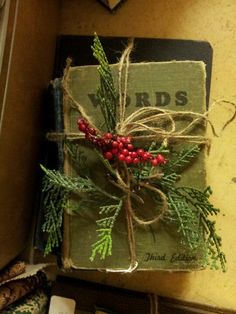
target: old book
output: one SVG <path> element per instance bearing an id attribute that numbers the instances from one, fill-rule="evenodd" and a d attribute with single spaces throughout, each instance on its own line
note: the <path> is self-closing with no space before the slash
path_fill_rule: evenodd
<path id="1" fill-rule="evenodd" d="M 145 63 L 134 63 L 130 65 L 128 85 L 126 114 L 129 115 L 140 107 L 151 106 L 179 111 L 192 111 L 203 113 L 206 107 L 206 78 L 205 63 L 198 61 L 171 61 L 173 62 Z M 70 209 L 76 207 L 77 200 L 71 200 L 67 207 L 64 223 L 63 254 L 64 266 L 79 269 L 96 269 L 125 270 L 129 268 L 130 258 L 125 217 L 121 213 L 114 227 L 112 255 L 103 260 L 96 258 L 92 263 L 90 260 L 92 244 L 96 241 L 96 220 L 100 218 L 98 211 L 86 206 L 74 216 Z M 138 270 L 194 270 L 202 268 L 205 258 L 205 246 L 194 251 L 190 250 L 183 242 L 179 234 L 164 223 L 160 222 L 148 229 L 135 224 L 135 236 Z M 101 126 L 103 122 L 101 112 L 94 95 L 99 84 L 99 78 L 96 66 L 82 66 L 69 69 L 69 88 L 75 100 L 81 104 L 97 126 Z M 100 164 L 92 150 L 81 143 L 81 152 L 86 162 L 86 170 L 96 183 L 110 192 L 111 188 L 104 175 Z M 204 156 L 202 152 L 200 158 L 185 171 L 181 179 L 181 185 L 191 186 L 201 189 L 205 188 L 205 177 Z M 64 117 L 65 133 L 71 133 L 78 132 L 76 122 L 78 118 L 78 112 L 69 107 L 68 103 L 64 103 Z M 64 170 L 72 177 L 75 173 L 71 166 L 70 157 L 66 155 Z M 151 206 L 147 198 L 142 209 L 143 215 L 148 214 Z M 117 81 L 117 65 L 113 65 L 114 80 Z"/>

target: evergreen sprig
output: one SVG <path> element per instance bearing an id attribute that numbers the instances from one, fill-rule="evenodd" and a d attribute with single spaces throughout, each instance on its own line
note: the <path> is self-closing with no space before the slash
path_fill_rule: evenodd
<path id="1" fill-rule="evenodd" d="M 99 214 L 103 215 L 106 214 L 110 214 L 109 216 L 99 219 L 95 222 L 97 223 L 98 227 L 97 231 L 99 240 L 95 242 L 92 246 L 92 253 L 90 259 L 93 262 L 95 258 L 98 253 L 100 255 L 100 259 L 104 259 L 108 256 L 112 256 L 112 231 L 117 218 L 122 207 L 123 202 L 122 198 L 118 203 L 109 205 L 102 206 L 101 205 Z"/>
<path id="2" fill-rule="evenodd" d="M 184 167 L 185 167 L 193 160 L 197 157 L 200 152 L 200 147 L 197 145 L 192 145 L 194 146 L 187 147 L 183 149 L 179 152 L 172 155 L 171 158 L 163 169 L 165 174 L 174 172 L 178 173 L 182 172 Z"/>
<path id="3" fill-rule="evenodd" d="M 43 192 L 45 193 L 44 202 L 45 213 L 44 217 L 45 221 L 42 227 L 43 232 L 47 233 L 47 242 L 45 247 L 44 254 L 46 255 L 52 252 L 54 248 L 58 247 L 62 241 L 62 231 L 63 213 L 68 203 L 71 193 L 76 193 L 82 198 L 79 202 L 80 206 L 73 212 L 77 212 L 81 209 L 83 202 L 88 202 L 88 199 L 92 199 L 96 202 L 96 196 L 98 196 L 97 204 L 105 199 L 105 200 L 118 202 L 114 204 L 100 206 L 100 215 L 108 214 L 110 216 L 99 219 L 96 221 L 98 228 L 97 232 L 98 234 L 99 240 L 92 245 L 92 254 L 90 258 L 91 262 L 95 258 L 97 254 L 101 254 L 101 259 L 103 259 L 107 256 L 111 255 L 112 251 L 112 230 L 122 206 L 122 200 L 106 191 L 92 182 L 89 178 L 84 178 L 79 176 L 73 177 L 65 175 L 58 171 L 48 169 L 41 165 L 41 168 L 45 174 L 43 182 Z"/>
<path id="4" fill-rule="evenodd" d="M 166 221 L 176 224 L 178 227 L 178 232 L 182 235 L 183 239 L 191 249 L 194 249 L 201 245 L 205 245 L 208 251 L 206 263 L 212 268 L 216 269 L 220 266 L 224 272 L 226 268 L 226 259 L 224 254 L 221 250 L 221 239 L 216 231 L 215 222 L 211 220 L 210 216 L 214 216 L 219 213 L 219 209 L 215 208 L 209 201 L 209 198 L 212 192 L 209 186 L 203 191 L 190 187 L 179 187 L 174 184 L 181 178 L 180 170 L 193 160 L 197 156 L 200 151 L 199 147 L 194 146 L 183 149 L 180 153 L 176 153 L 174 160 L 169 162 L 168 167 L 164 167 L 164 174 L 160 181 L 158 182 L 166 193 L 169 207 L 169 209 L 165 217 Z"/>
<path id="5" fill-rule="evenodd" d="M 47 240 L 46 245 L 44 250 L 44 254 L 47 255 L 60 245 L 62 241 L 62 233 L 63 213 L 70 195 L 72 193 L 78 193 L 91 192 L 96 191 L 96 188 L 90 179 L 78 177 L 73 178 L 65 175 L 58 171 L 48 169 L 41 165 L 41 169 L 44 171 L 44 175 L 43 184 L 42 190 L 44 194 L 44 198 L 43 203 L 45 212 L 44 217 L 44 222 L 42 226 L 42 230 L 47 234 Z"/>
<path id="6" fill-rule="evenodd" d="M 163 166 L 162 186 L 167 189 L 173 187 L 173 186 L 181 177 L 181 173 L 185 167 L 186 167 L 197 157 L 200 152 L 200 147 L 197 145 L 193 145 L 182 149 L 180 152 L 176 152 L 172 154 L 171 159 L 169 159 L 167 164 Z"/>
<path id="7" fill-rule="evenodd" d="M 208 251 L 207 262 L 211 269 L 219 269 L 219 265 L 224 272 L 226 269 L 226 259 L 225 254 L 221 251 L 222 242 L 221 238 L 217 233 L 215 225 L 215 221 L 208 217 L 210 216 L 214 216 L 218 214 L 220 210 L 216 208 L 209 202 L 209 198 L 212 193 L 210 187 L 204 190 L 203 192 L 193 188 L 187 187 L 178 187 L 177 191 L 187 203 L 194 207 L 199 215 L 201 225 L 203 229 L 205 241 L 206 246 Z"/>
<path id="8" fill-rule="evenodd" d="M 185 187 L 177 186 L 176 184 L 181 178 L 181 174 L 186 167 L 197 158 L 200 152 L 200 148 L 197 144 L 193 146 L 188 146 L 178 152 L 172 153 L 168 163 L 161 168 L 162 175 L 155 177 L 156 170 L 155 167 L 149 166 L 136 167 L 133 172 L 137 185 L 140 180 L 149 180 L 149 183 L 161 189 L 165 193 L 169 207 L 164 219 L 167 223 L 176 225 L 177 230 L 185 243 L 193 250 L 203 245 L 207 247 L 208 253 L 207 264 L 216 269 L 220 265 L 224 272 L 226 261 L 224 253 L 221 250 L 221 239 L 217 234 L 214 221 L 211 220 L 211 216 L 216 216 L 219 212 L 209 201 L 212 189 L 208 188 L 203 191 L 190 187 Z M 159 153 L 156 143 L 152 143 L 148 150 L 152 152 Z M 162 150 L 165 148 L 161 147 L 159 148 Z M 167 150 L 166 154 L 170 154 Z"/>
<path id="9" fill-rule="evenodd" d="M 88 178 L 83 178 L 79 176 L 75 177 L 71 177 L 61 173 L 60 171 L 48 169 L 41 165 L 41 169 L 44 171 L 45 175 L 44 180 L 43 191 L 47 191 L 52 190 L 56 187 L 60 188 L 64 188 L 66 191 L 71 192 L 77 193 L 88 192 L 96 191 L 96 188 L 93 182 Z"/>
<path id="10" fill-rule="evenodd" d="M 70 156 L 71 160 L 72 164 L 73 162 L 73 167 L 76 172 L 79 173 L 83 172 L 87 167 L 86 163 L 87 157 L 86 157 L 84 152 L 79 149 L 79 145 L 74 141 L 65 141 L 65 145 L 66 149 Z"/>
<path id="11" fill-rule="evenodd" d="M 44 253 L 46 255 L 52 252 L 55 248 L 59 247 L 59 246 L 62 241 L 62 230 L 63 214 L 64 210 L 68 197 L 69 192 L 64 186 L 60 185 L 58 180 L 54 180 L 55 178 L 55 174 L 53 171 L 50 176 L 45 175 L 43 182 L 43 187 L 42 189 L 44 197 L 43 202 L 45 214 L 44 215 L 44 222 L 42 226 L 42 230 L 47 234 L 47 241 L 45 246 Z M 42 165 L 41 169 L 46 170 Z"/>
<path id="12" fill-rule="evenodd" d="M 199 227 L 199 215 L 194 208 L 189 205 L 184 198 L 173 190 L 167 193 L 167 197 L 169 208 L 168 214 L 166 215 L 165 219 L 170 222 L 179 225 L 177 230 L 181 235 L 182 239 L 186 242 L 190 249 L 196 249 L 201 244 L 202 234 L 201 230 Z"/>
<path id="13" fill-rule="evenodd" d="M 100 77 L 100 86 L 97 91 L 97 97 L 104 119 L 107 129 L 107 131 L 112 132 L 115 130 L 116 124 L 116 114 L 117 98 L 117 94 L 114 83 L 110 66 L 107 59 L 105 52 L 101 43 L 96 33 L 94 39 L 92 47 L 93 55 L 98 61 L 100 65 L 98 68 L 98 70 Z"/>

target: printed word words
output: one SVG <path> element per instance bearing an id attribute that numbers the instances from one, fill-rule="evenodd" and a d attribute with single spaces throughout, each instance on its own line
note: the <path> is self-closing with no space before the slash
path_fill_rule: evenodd
<path id="1" fill-rule="evenodd" d="M 163 91 L 159 91 L 161 92 L 155 92 L 154 97 L 154 103 L 149 99 L 151 98 L 149 93 L 145 92 L 139 92 L 135 93 L 135 97 L 131 98 L 128 94 L 126 97 L 126 106 L 130 106 L 129 105 L 134 103 L 135 107 L 154 106 L 156 106 L 161 107 L 166 106 L 173 102 L 177 106 L 183 106 L 187 104 L 188 102 L 188 95 L 186 91 L 177 91 L 173 96 L 171 93 Z M 94 94 L 88 94 L 88 98 L 89 98 L 93 106 L 96 107 L 100 104 L 99 103 L 97 96 Z"/>

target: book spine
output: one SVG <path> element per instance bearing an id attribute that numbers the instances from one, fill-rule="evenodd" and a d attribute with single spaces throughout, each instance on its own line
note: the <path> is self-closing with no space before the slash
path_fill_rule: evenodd
<path id="1" fill-rule="evenodd" d="M 64 128 L 63 119 L 62 100 L 61 79 L 57 78 L 52 81 L 48 89 L 48 98 L 49 98 L 46 110 L 46 113 L 49 118 L 46 124 L 46 132 L 54 132 L 59 133 L 63 132 Z M 42 164 L 47 167 L 51 169 L 55 169 L 63 171 L 64 157 L 63 141 L 56 142 L 45 140 L 45 151 L 44 155 L 42 159 Z M 34 246 L 41 251 L 44 251 L 45 245 L 45 240 L 44 235 L 42 230 L 42 226 L 44 222 L 44 193 L 40 191 L 42 191 L 42 182 L 43 178 L 41 176 L 40 182 L 38 199 L 36 204 L 40 204 L 39 205 L 37 210 L 38 214 L 36 219 L 36 223 L 34 239 Z"/>

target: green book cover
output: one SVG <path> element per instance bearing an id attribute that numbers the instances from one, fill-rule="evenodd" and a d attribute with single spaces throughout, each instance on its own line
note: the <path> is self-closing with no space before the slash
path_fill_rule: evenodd
<path id="1" fill-rule="evenodd" d="M 190 111 L 204 113 L 206 106 L 206 92 L 205 83 L 206 79 L 205 64 L 200 61 L 173 61 L 169 62 L 134 63 L 129 66 L 126 115 L 146 106 L 151 106 L 178 111 Z M 130 255 L 127 236 L 126 216 L 121 211 L 113 229 L 113 238 L 112 255 L 107 257 L 103 260 L 98 256 L 92 261 L 90 260 L 92 244 L 96 241 L 97 233 L 96 221 L 100 218 L 98 210 L 92 206 L 92 199 L 75 213 L 70 208 L 76 208 L 77 199 L 71 199 L 64 215 L 63 252 L 63 262 L 65 268 L 85 269 L 122 270 L 128 269 L 130 265 Z M 134 233 L 138 266 L 137 270 L 194 270 L 202 268 L 206 253 L 204 247 L 192 250 L 184 244 L 178 232 L 164 221 L 145 227 L 134 223 Z M 97 71 L 97 66 L 83 66 L 69 68 L 68 87 L 73 97 L 86 111 L 96 125 L 102 130 L 104 123 L 100 109 L 96 99 L 96 91 L 99 85 L 99 75 Z M 91 148 L 86 145 L 85 141 L 80 141 L 81 151 L 81 156 L 85 166 L 81 171 L 88 173 L 98 185 L 104 188 L 109 192 L 113 192 L 113 188 L 107 180 L 100 162 Z M 205 189 L 205 177 L 204 152 L 203 150 L 197 160 L 184 171 L 179 184 L 201 189 Z M 65 133 L 78 133 L 77 122 L 79 115 L 77 111 L 72 108 L 68 102 L 64 102 L 64 115 Z M 138 214 L 149 217 L 153 215 L 152 209 L 152 201 L 147 195 L 141 209 L 137 209 Z M 65 173 L 74 176 L 75 172 L 68 154 L 66 154 L 64 167 Z M 115 83 L 117 83 L 117 65 L 111 65 Z M 176 124 L 178 128 L 185 122 L 181 121 Z M 184 144 L 177 144 L 176 149 L 180 146 Z"/>

